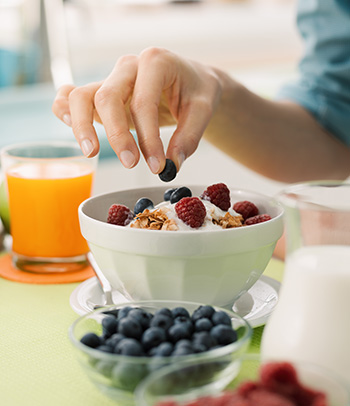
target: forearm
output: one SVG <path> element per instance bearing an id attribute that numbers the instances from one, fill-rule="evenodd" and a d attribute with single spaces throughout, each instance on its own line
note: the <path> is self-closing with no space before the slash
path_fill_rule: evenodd
<path id="1" fill-rule="evenodd" d="M 224 73 L 217 71 L 218 76 L 221 83 L 222 91 L 220 101 L 205 133 L 205 138 L 239 162 L 259 173 L 270 178 L 285 182 L 293 182 L 316 179 L 344 179 L 350 175 L 350 149 L 338 141 L 323 129 L 312 116 L 301 107 L 291 102 L 279 102 L 267 100 L 251 92 Z"/>

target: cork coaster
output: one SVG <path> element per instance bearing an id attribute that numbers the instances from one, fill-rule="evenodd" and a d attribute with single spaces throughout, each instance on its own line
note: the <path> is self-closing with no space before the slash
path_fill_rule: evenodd
<path id="1" fill-rule="evenodd" d="M 72 272 L 56 272 L 45 274 L 34 273 L 22 271 L 15 268 L 12 263 L 11 254 L 4 254 L 0 259 L 0 277 L 13 281 L 22 283 L 35 284 L 60 284 L 80 282 L 90 278 L 90 277 L 95 276 L 93 269 L 89 266 L 78 271 Z"/>

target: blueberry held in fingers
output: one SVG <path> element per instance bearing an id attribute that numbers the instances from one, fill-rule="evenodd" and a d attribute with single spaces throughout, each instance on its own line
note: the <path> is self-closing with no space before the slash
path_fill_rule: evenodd
<path id="1" fill-rule="evenodd" d="M 164 182 L 169 182 L 176 178 L 177 171 L 175 163 L 171 160 L 170 159 L 166 159 L 166 163 L 164 168 L 162 172 L 159 173 L 159 178 Z"/>

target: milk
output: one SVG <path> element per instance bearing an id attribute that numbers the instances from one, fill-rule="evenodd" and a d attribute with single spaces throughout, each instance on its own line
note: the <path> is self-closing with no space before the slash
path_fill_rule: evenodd
<path id="1" fill-rule="evenodd" d="M 323 246 L 306 246 L 299 249 L 289 256 L 286 262 L 285 274 L 277 306 L 265 328 L 262 340 L 262 359 L 281 359 L 293 361 L 305 361 L 323 366 L 343 377 L 350 384 L 350 246 L 331 245 Z"/>

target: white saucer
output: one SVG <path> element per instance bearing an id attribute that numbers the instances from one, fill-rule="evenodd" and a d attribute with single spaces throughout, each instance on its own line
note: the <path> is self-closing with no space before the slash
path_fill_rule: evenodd
<path id="1" fill-rule="evenodd" d="M 280 283 L 274 279 L 263 275 L 253 286 L 248 292 L 243 295 L 235 303 L 233 307 L 234 311 L 246 319 L 250 324 L 254 328 L 265 324 L 268 318 L 277 304 L 279 291 L 280 287 Z M 75 288 L 70 297 L 70 305 L 77 314 L 83 315 L 93 310 L 94 305 L 103 304 L 103 294 L 96 276 L 85 281 Z M 116 291 L 113 294 L 113 299 L 115 303 L 126 303 L 129 301 L 120 293 Z"/>

